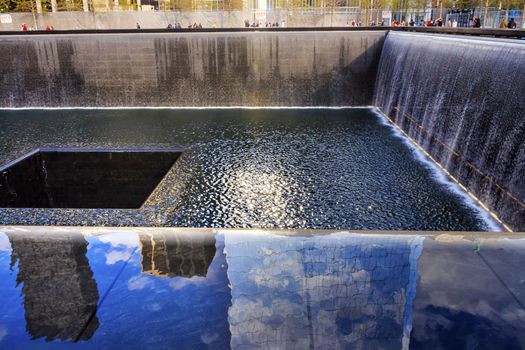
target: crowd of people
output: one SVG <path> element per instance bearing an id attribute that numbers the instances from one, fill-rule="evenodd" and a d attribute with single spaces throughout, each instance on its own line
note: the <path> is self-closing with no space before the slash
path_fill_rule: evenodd
<path id="1" fill-rule="evenodd" d="M 401 22 L 396 20 L 392 21 L 392 26 L 395 27 L 415 26 L 424 27 L 433 27 L 435 26 L 440 27 L 444 26 L 445 21 L 441 18 L 434 19 L 424 20 L 423 19 L 418 22 L 417 22 L 412 18 L 407 22 L 404 18 Z M 449 27 L 453 27 L 453 25 L 452 21 L 449 21 Z M 457 25 L 457 20 L 456 22 L 456 27 Z"/>
<path id="2" fill-rule="evenodd" d="M 404 27 L 409 26 L 416 27 L 447 27 L 454 28 L 458 27 L 458 23 L 456 19 L 449 19 L 446 23 L 443 18 L 415 21 L 412 17 L 408 22 L 404 19 L 400 21 L 394 19 L 391 24 L 392 27 Z M 280 24 L 278 21 L 270 22 L 266 21 L 264 24 L 261 22 L 251 22 L 245 19 L 244 24 L 245 28 L 254 27 L 286 27 L 286 22 L 284 19 Z M 517 29 L 517 24 L 514 18 L 512 18 L 507 22 L 505 19 L 500 23 L 499 28 Z M 479 17 L 474 17 L 470 20 L 469 27 L 477 28 L 481 28 L 481 21 Z M 167 29 L 180 29 L 183 27 L 179 21 L 174 24 L 168 24 Z M 21 31 L 28 31 L 39 30 L 35 27 L 27 26 L 24 22 L 21 27 Z M 201 23 L 195 23 L 186 26 L 190 29 L 202 29 L 203 27 Z M 359 27 L 363 25 L 363 23 L 353 20 L 347 24 L 353 27 Z M 385 26 L 385 22 L 383 19 L 381 22 L 377 23 L 373 21 L 367 24 L 369 26 Z M 52 31 L 56 29 L 51 25 L 47 25 L 44 31 Z M 136 22 L 136 29 L 141 29 L 140 23 Z M 218 28 L 218 25 L 212 25 L 212 28 Z"/>
<path id="3" fill-rule="evenodd" d="M 177 21 L 175 24 L 170 23 L 167 25 L 167 29 L 176 29 L 174 30 L 182 29 L 182 27 L 181 23 Z M 202 29 L 203 27 L 201 23 L 196 23 L 196 22 L 192 24 L 189 24 L 187 28 L 192 29 Z M 136 29 L 141 29 L 141 25 L 137 22 L 136 25 Z"/>
<path id="4" fill-rule="evenodd" d="M 505 19 L 501 22 L 500 27 L 500 28 L 504 28 L 515 29 L 517 28 L 517 24 L 513 17 L 512 17 L 508 23 L 507 22 Z"/>
<path id="5" fill-rule="evenodd" d="M 31 26 L 27 26 L 27 24 L 23 23 L 20 30 L 23 31 L 29 31 L 38 30 L 38 28 Z M 53 31 L 54 29 L 55 28 L 51 25 L 47 25 L 45 28 L 45 31 Z"/>
<path id="6" fill-rule="evenodd" d="M 286 27 L 286 21 L 284 20 L 283 19 L 280 25 L 278 21 L 273 22 L 269 21 L 271 22 L 266 21 L 264 24 L 261 22 L 254 22 L 250 23 L 250 21 L 246 20 L 244 21 L 244 25 L 246 28 L 253 27 Z"/>
<path id="7" fill-rule="evenodd" d="M 445 27 L 454 28 L 458 27 L 458 20 L 450 18 L 447 22 L 442 18 L 423 20 L 423 19 L 417 22 L 411 17 L 409 21 L 404 19 L 400 21 L 394 19 L 391 23 L 391 27 L 405 27 L 409 26 L 414 27 Z M 517 24 L 513 17 L 508 23 L 504 19 L 501 23 L 500 28 L 517 29 Z M 479 17 L 473 17 L 470 21 L 468 27 L 481 28 L 481 21 Z M 360 22 L 355 21 L 357 20 L 353 20 L 346 24 L 352 27 L 360 27 L 364 25 Z M 368 26 L 385 26 L 385 21 L 383 20 L 377 23 L 374 21 L 368 23 Z"/>
<path id="8" fill-rule="evenodd" d="M 426 27 L 442 27 L 446 26 L 452 28 L 458 27 L 458 21 L 455 19 L 449 19 L 446 23 L 443 18 L 432 19 L 426 20 L 422 20 L 417 23 L 411 18 L 408 22 L 404 19 L 400 22 L 396 20 L 392 21 L 392 26 L 395 27 L 413 26 Z M 499 28 L 517 29 L 517 24 L 513 17 L 508 23 L 505 19 L 500 24 Z M 468 26 L 474 28 L 481 28 L 481 21 L 479 17 L 473 17 L 470 21 Z"/>
<path id="9" fill-rule="evenodd" d="M 255 28 L 262 27 L 286 27 L 286 21 L 282 20 L 280 25 L 278 21 L 272 22 L 265 21 L 264 23 L 260 22 L 254 22 L 250 23 L 247 19 L 244 22 L 244 27 L 251 27 Z M 196 22 L 188 25 L 187 28 L 192 29 L 202 29 L 203 27 L 201 23 L 196 23 Z M 168 24 L 167 29 L 181 29 L 182 27 L 179 21 L 174 24 Z M 218 24 L 212 24 L 210 28 L 219 28 Z M 136 29 L 141 29 L 140 25 L 137 21 L 136 25 Z"/>

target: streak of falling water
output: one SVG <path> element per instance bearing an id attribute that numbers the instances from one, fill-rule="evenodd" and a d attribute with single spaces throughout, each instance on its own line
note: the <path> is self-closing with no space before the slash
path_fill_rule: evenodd
<path id="1" fill-rule="evenodd" d="M 515 230 L 525 230 L 525 43 L 510 40 L 476 39 L 401 33 L 390 33 L 387 37 L 382 53 L 376 84 L 375 103 L 380 108 L 484 203 Z"/>

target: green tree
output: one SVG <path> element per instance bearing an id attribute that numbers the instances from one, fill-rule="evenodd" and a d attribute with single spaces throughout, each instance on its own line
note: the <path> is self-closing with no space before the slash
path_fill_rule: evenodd
<path id="1" fill-rule="evenodd" d="M 33 8 L 36 10 L 36 4 L 31 0 L 0 0 L 0 11 L 3 12 L 31 12 Z"/>

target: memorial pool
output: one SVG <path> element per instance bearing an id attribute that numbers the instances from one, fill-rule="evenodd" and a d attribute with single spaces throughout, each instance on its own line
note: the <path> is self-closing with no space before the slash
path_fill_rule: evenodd
<path id="1" fill-rule="evenodd" d="M 131 148 L 182 149 L 182 154 L 163 180 L 139 209 L 11 208 L 0 208 L 0 222 L 7 225 L 169 226 L 239 228 L 273 228 L 387 230 L 492 231 L 502 229 L 461 190 L 450 181 L 372 108 L 220 108 L 216 109 L 30 109 L 0 111 L 0 163 L 5 164 L 39 148 L 127 149 Z"/>

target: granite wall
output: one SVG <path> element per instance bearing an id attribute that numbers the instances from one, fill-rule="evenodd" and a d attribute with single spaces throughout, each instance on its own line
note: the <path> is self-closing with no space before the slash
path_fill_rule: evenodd
<path id="1" fill-rule="evenodd" d="M 0 68 L 0 107 L 119 106 L 313 106 L 371 105 L 372 101 L 376 72 L 386 31 L 367 31 L 353 32 L 335 31 L 331 32 L 277 32 L 116 34 L 48 35 L 0 36 L 0 53 L 2 64 Z"/>

